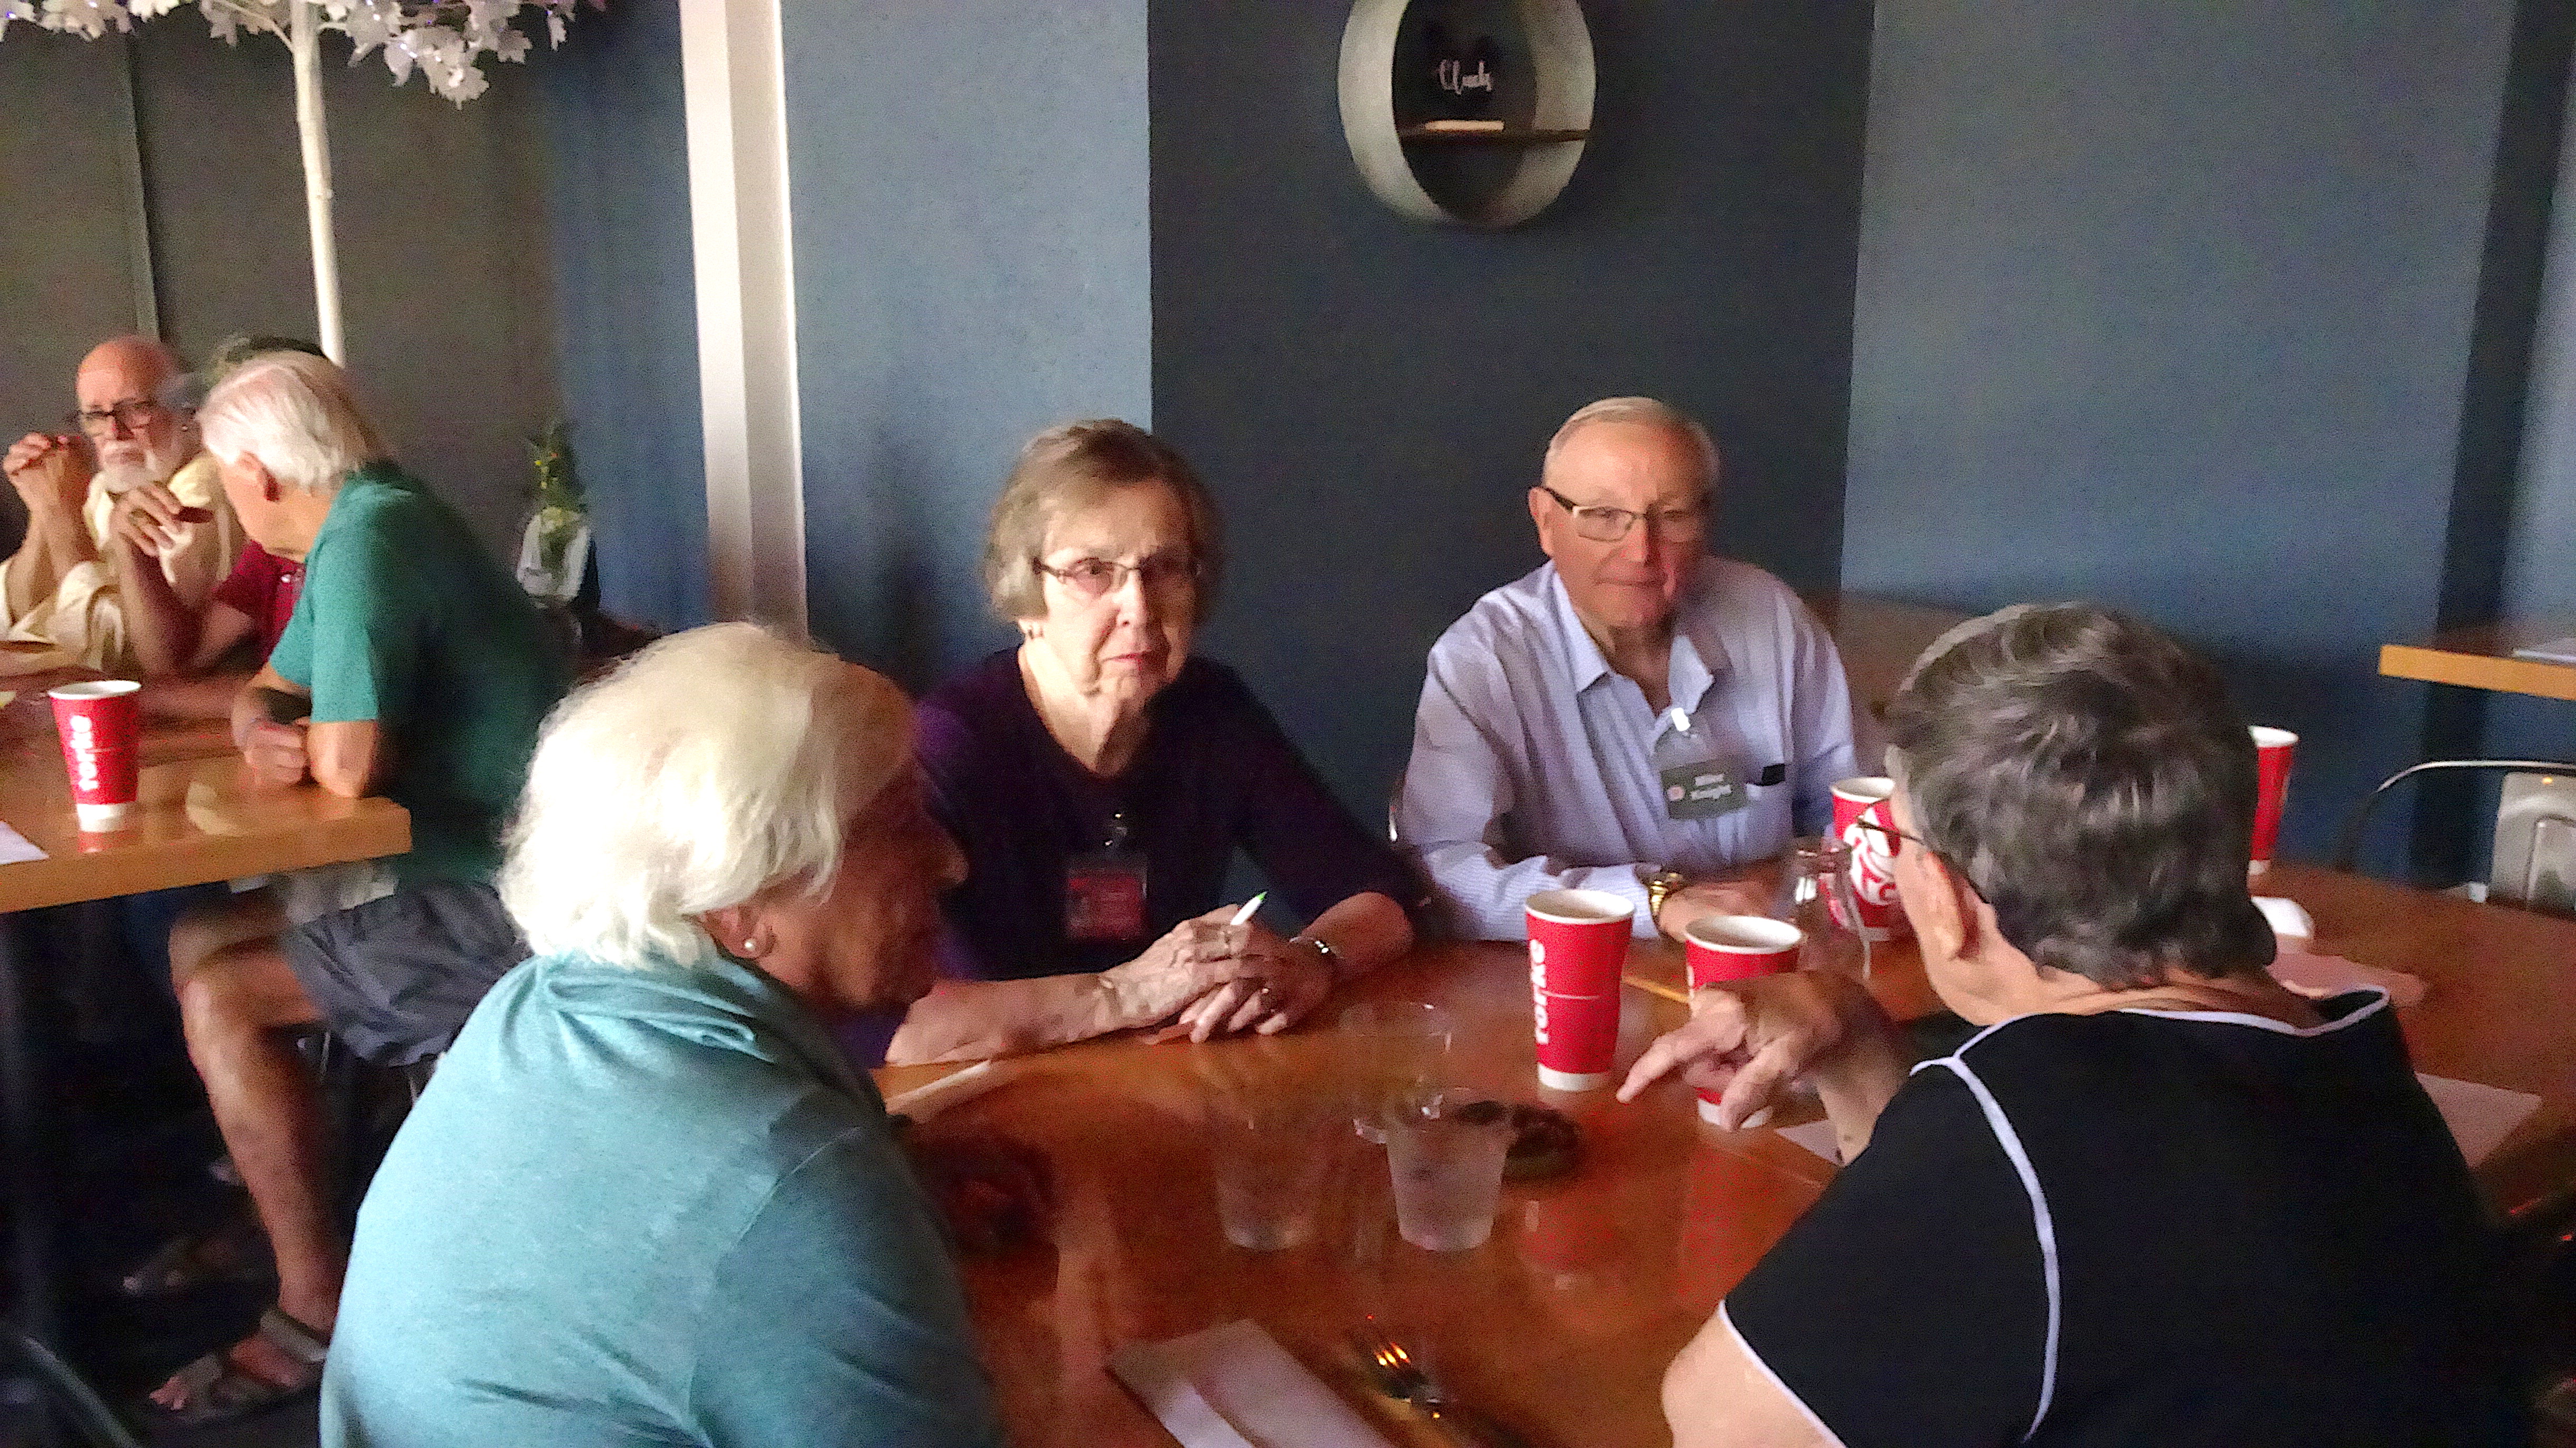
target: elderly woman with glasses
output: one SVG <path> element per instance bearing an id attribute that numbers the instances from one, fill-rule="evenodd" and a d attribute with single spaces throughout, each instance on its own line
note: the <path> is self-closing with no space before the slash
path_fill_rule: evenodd
<path id="1" fill-rule="evenodd" d="M 1169 1024 L 1193 1038 L 1294 1025 L 1343 981 L 1409 949 L 1411 882 L 1401 861 L 1342 808 L 1234 672 L 1191 651 L 1224 562 L 1215 505 L 1188 464 L 1166 444 L 1124 421 L 1089 421 L 1052 429 L 1029 442 L 994 509 L 983 565 L 990 601 L 1024 640 L 944 684 L 922 702 L 920 750 L 935 812 L 965 850 L 970 875 L 946 900 L 945 979 L 912 1009 L 887 1049 L 889 1061 L 919 1062 L 1031 1051 L 1112 1032 Z M 1307 927 L 1285 939 L 1255 921 L 1235 926 L 1222 896 L 1235 848 L 1246 850 Z"/>
<path id="2" fill-rule="evenodd" d="M 535 954 L 484 997 L 395 1140 L 365 1200 L 323 1385 L 322 1442 L 335 1448 L 464 1448 L 468 1445 L 894 1444 L 983 1448 L 1003 1441 L 939 1225 L 873 1082 L 840 1052 L 829 1027 L 855 1012 L 900 1008 L 929 986 L 941 888 L 962 875 L 955 847 L 924 808 L 906 699 L 885 679 L 741 623 L 666 638 L 564 703 L 543 732 L 498 887 Z"/>
<path id="3" fill-rule="evenodd" d="M 1954 1053 L 1906 1071 L 1897 1035 L 1864 989 L 1837 976 L 1792 975 L 1697 993 L 1690 1023 L 1651 1046 L 1620 1093 L 1627 1100 L 1669 1070 L 1723 1094 L 1722 1114 L 1738 1122 L 1801 1074 L 1818 1087 L 1847 1163 L 1819 1201 L 1754 1268 L 1668 1370 L 1663 1395 L 1677 1444 L 2495 1444 L 2529 1441 L 2489 1306 L 2491 1249 L 2463 1158 L 2414 1076 L 2387 994 L 2372 988 L 2310 1001 L 2270 978 L 2275 942 L 2245 886 L 2257 768 L 2247 729 L 2211 668 L 2137 621 L 2087 605 L 2012 608 L 1956 629 L 1925 653 L 1891 705 L 1894 873 L 1932 985 L 1947 1005 L 1982 1030 Z"/>

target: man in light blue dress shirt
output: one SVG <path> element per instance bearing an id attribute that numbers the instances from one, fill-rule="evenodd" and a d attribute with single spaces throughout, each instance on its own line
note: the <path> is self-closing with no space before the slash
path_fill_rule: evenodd
<path id="1" fill-rule="evenodd" d="M 1577 411 L 1552 440 L 1529 506 L 1548 564 L 1482 598 L 1433 645 L 1396 817 L 1397 832 L 1422 863 L 1459 934 L 1515 940 L 1524 934 L 1523 902 L 1535 892 L 1564 886 L 1610 891 L 1636 903 L 1638 936 L 1710 913 L 1766 913 L 1777 886 L 1777 858 L 1793 837 L 1827 830 L 1833 782 L 1859 773 L 1849 688 L 1832 639 L 1785 584 L 1753 565 L 1707 555 L 1703 541 L 1719 467 L 1715 446 L 1695 419 L 1650 398 L 1612 398 Z"/>

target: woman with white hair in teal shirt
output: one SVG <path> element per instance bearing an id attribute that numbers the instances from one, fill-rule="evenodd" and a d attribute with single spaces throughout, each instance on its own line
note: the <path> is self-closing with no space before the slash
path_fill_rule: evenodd
<path id="1" fill-rule="evenodd" d="M 835 1048 L 828 1026 L 854 1011 L 901 1008 L 929 989 L 939 892 L 963 871 L 955 845 L 925 813 L 911 754 L 910 705 L 881 677 L 740 623 L 675 635 L 564 703 L 541 737 L 499 887 L 536 956 L 503 979 L 477 1009 L 391 1149 L 364 1205 L 322 1397 L 323 1442 L 365 1448 L 697 1443 L 983 1445 L 1002 1441 L 952 1265 L 872 1082 Z"/>

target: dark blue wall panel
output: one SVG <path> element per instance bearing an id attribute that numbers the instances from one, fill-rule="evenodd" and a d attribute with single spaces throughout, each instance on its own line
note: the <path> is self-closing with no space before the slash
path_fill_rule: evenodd
<path id="1" fill-rule="evenodd" d="M 708 620 L 706 513 L 678 0 L 622 0 L 603 12 L 583 10 L 566 45 L 539 64 L 548 127 L 549 201 L 560 325 L 560 388 L 591 502 L 605 607 L 634 620 L 671 629 Z"/>
<path id="2" fill-rule="evenodd" d="M 2510 0 L 2344 6 L 2285 0 L 2202 6 L 2026 0 L 1885 0 L 1879 8 L 1857 312 L 1843 574 L 1846 587 L 1977 608 L 2026 598 L 2089 597 L 2139 610 L 2222 660 L 2250 714 L 2305 735 L 2288 825 L 2293 848 L 2316 851 L 2363 789 L 2423 748 L 2424 688 L 2375 676 L 2377 646 L 2430 631 L 2439 612 L 2514 15 Z M 2394 867 L 2403 811 L 2372 858 Z"/>
<path id="3" fill-rule="evenodd" d="M 976 572 L 987 512 L 1018 446 L 1035 430 L 1070 418 L 1116 414 L 1151 425 L 1145 0 L 1076 0 L 1038 7 L 1007 0 L 943 0 L 931 5 L 792 4 L 784 8 L 810 614 L 817 638 L 919 687 L 1008 638 L 983 607 Z"/>
<path id="4" fill-rule="evenodd" d="M 1401 219 L 1370 196 L 1349 160 L 1336 101 L 1337 56 L 1348 5 L 1297 0 L 1165 0 L 1152 6 L 1154 401 L 1158 430 L 1192 457 L 1224 503 L 1237 561 L 1206 647 L 1239 667 L 1348 801 L 1374 815 L 1404 759 L 1427 646 L 1477 596 L 1539 562 L 1523 502 L 1547 438 L 1570 410 L 1604 394 L 1655 393 L 1704 417 L 1727 452 L 1721 544 L 1804 585 L 1831 585 L 1840 555 L 1844 428 L 1870 8 L 1861 2 L 1715 6 L 1695 0 L 1594 0 L 1586 5 L 1598 55 L 1596 138 L 1556 207 L 1511 233 L 1432 227 Z"/>

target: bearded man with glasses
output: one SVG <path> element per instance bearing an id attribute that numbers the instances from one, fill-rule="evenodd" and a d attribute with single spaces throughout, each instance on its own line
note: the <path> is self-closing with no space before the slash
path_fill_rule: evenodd
<path id="1" fill-rule="evenodd" d="M 1527 896 L 1566 887 L 1610 891 L 1636 902 L 1636 933 L 1670 932 L 1704 913 L 1765 913 L 1776 885 L 1776 858 L 1794 835 L 1820 833 L 1831 820 L 1830 784 L 1857 769 L 1849 689 L 1832 640 L 1787 586 L 1752 564 L 1707 555 L 1705 535 L 1720 467 L 1716 447 L 1696 420 L 1655 399 L 1622 396 L 1583 407 L 1557 431 L 1527 502 L 1547 564 L 1483 598 L 1433 645 L 1394 826 L 1420 860 L 1458 933 L 1477 938 L 1519 938 Z"/>
<path id="2" fill-rule="evenodd" d="M 61 432 L 32 432 L 10 447 L 0 464 L 29 514 L 18 552 L 0 564 L 0 597 L 7 611 L 0 674 L 76 665 L 116 671 L 135 663 L 127 614 L 137 592 L 149 590 L 191 613 L 202 610 L 239 553 L 243 537 L 209 460 L 199 451 L 188 414 L 171 394 L 186 368 L 166 345 L 132 335 L 103 342 L 89 353 L 75 374 L 78 409 Z"/>

